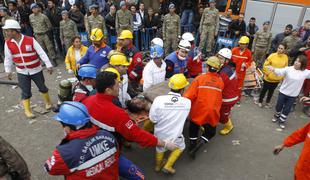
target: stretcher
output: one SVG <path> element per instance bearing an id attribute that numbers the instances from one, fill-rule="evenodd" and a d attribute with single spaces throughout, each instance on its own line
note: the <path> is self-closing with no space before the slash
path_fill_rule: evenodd
<path id="1" fill-rule="evenodd" d="M 257 89 L 261 89 L 261 88 L 263 84 L 263 73 L 259 68 L 251 67 L 247 70 L 246 74 L 243 87 L 243 90 L 248 90 L 253 89 L 251 90 Z"/>

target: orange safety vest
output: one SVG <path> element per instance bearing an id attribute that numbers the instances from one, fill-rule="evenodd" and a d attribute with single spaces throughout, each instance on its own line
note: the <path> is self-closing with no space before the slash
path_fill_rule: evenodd
<path id="1" fill-rule="evenodd" d="M 222 92 L 224 88 L 224 84 L 218 73 L 212 73 L 208 72 L 195 78 L 190 86 L 186 92 L 185 91 L 184 97 L 189 98 L 192 103 L 190 114 L 191 121 L 198 125 L 209 124 L 214 127 L 218 124 L 220 116 L 220 110 L 222 103 Z"/>

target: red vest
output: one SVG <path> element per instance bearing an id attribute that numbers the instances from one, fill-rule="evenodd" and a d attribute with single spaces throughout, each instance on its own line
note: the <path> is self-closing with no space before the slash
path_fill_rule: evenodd
<path id="1" fill-rule="evenodd" d="M 26 68 L 31 69 L 39 67 L 41 64 L 39 57 L 33 45 L 33 38 L 28 36 L 24 36 L 24 37 L 21 44 L 20 49 L 16 43 L 11 41 L 11 39 L 8 39 L 6 42 L 8 47 L 12 54 L 14 64 L 15 64 L 17 68 L 22 69 Z"/>

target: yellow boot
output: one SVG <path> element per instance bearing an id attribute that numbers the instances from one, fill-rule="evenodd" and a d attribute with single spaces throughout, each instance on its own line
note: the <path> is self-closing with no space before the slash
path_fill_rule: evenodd
<path id="1" fill-rule="evenodd" d="M 182 150 L 178 149 L 174 149 L 176 150 L 172 151 L 169 157 L 167 162 L 163 168 L 162 171 L 165 173 L 175 174 L 176 171 L 173 167 L 174 164 L 179 157 L 182 153 Z"/>
<path id="2" fill-rule="evenodd" d="M 231 119 L 229 119 L 229 120 L 224 126 L 224 127 L 220 132 L 221 135 L 225 135 L 229 134 L 232 130 L 234 126 L 233 125 Z"/>
<path id="3" fill-rule="evenodd" d="M 162 169 L 163 165 L 164 152 L 156 152 L 156 162 L 155 171 L 158 172 Z"/>
<path id="4" fill-rule="evenodd" d="M 50 110 L 52 107 L 52 105 L 48 92 L 46 93 L 42 93 L 42 96 L 44 100 L 45 104 L 45 106 L 46 110 Z"/>
<path id="5" fill-rule="evenodd" d="M 23 104 L 26 117 L 31 119 L 35 118 L 35 116 L 32 112 L 30 106 L 30 99 L 24 99 L 22 102 Z"/>

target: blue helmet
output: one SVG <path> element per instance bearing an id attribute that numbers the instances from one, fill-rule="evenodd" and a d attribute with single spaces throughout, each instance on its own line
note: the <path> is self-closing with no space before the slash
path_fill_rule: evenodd
<path id="1" fill-rule="evenodd" d="M 89 64 L 84 64 L 86 65 L 83 65 L 79 68 L 78 73 L 79 76 L 85 78 L 91 78 L 95 79 L 97 74 L 97 67 L 93 65 Z"/>
<path id="2" fill-rule="evenodd" d="M 53 117 L 56 121 L 62 122 L 66 124 L 72 125 L 79 128 L 79 127 L 83 127 L 84 125 L 90 121 L 90 116 L 86 107 L 82 103 L 70 101 L 64 101 L 60 107 L 59 111 L 60 112 Z"/>
<path id="3" fill-rule="evenodd" d="M 164 49 L 159 45 L 155 45 L 151 47 L 150 50 L 150 57 L 153 58 L 159 58 L 163 57 L 164 53 Z"/>

